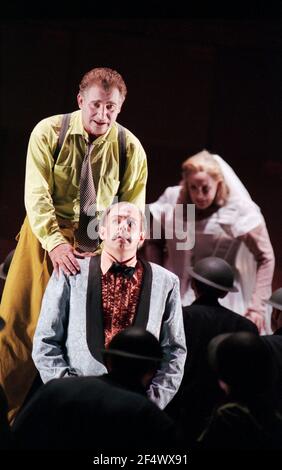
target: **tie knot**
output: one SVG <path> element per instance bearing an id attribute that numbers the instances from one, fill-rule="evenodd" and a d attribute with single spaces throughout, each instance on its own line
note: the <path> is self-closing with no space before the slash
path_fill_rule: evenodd
<path id="1" fill-rule="evenodd" d="M 135 271 L 135 267 L 131 267 L 129 266 L 123 265 L 117 262 L 113 262 L 111 267 L 110 268 L 110 272 L 114 273 L 115 274 L 122 274 L 123 277 L 126 277 L 131 278 L 133 275 Z"/>

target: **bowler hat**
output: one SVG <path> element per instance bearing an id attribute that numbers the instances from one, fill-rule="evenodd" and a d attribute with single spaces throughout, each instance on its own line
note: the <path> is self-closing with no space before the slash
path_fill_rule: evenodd
<path id="1" fill-rule="evenodd" d="M 114 355 L 140 360 L 158 362 L 162 360 L 162 349 L 156 337 L 148 331 L 142 328 L 132 326 L 123 330 L 114 336 L 107 349 L 100 349 L 104 355 Z"/>
<path id="2" fill-rule="evenodd" d="M 195 267 L 188 267 L 188 271 L 191 276 L 201 282 L 205 284 L 220 290 L 230 292 L 238 292 L 238 289 L 234 285 L 234 273 L 230 265 L 224 260 L 220 258 L 216 257 L 206 257 L 196 262 Z"/>
<path id="3" fill-rule="evenodd" d="M 266 303 L 271 305 L 275 308 L 282 311 L 282 288 L 278 288 L 277 290 L 273 292 L 271 296 L 266 302 Z"/>

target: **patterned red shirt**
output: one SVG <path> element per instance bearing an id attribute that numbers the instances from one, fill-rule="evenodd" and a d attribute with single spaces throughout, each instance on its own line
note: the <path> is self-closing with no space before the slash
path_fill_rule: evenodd
<path id="1" fill-rule="evenodd" d="M 116 274 L 108 271 L 102 276 L 102 304 L 104 316 L 105 347 L 107 347 L 112 338 L 120 331 L 126 328 L 132 324 L 137 310 L 143 278 L 143 267 L 141 262 L 137 261 L 135 272 L 132 278 L 123 277 L 121 273 Z"/>

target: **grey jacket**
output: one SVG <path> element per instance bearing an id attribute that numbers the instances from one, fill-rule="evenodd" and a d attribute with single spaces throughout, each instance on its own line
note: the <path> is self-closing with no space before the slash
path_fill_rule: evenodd
<path id="1" fill-rule="evenodd" d="M 86 376 L 100 376 L 107 372 L 100 349 L 104 347 L 103 312 L 102 307 L 100 256 L 95 257 L 79 260 L 81 271 L 77 275 L 68 277 L 61 272 L 58 278 L 53 272 L 44 295 L 40 315 L 34 337 L 32 357 L 44 383 L 52 379 L 71 375 Z M 164 354 L 164 358 L 159 369 L 153 379 L 148 392 L 148 397 L 162 409 L 166 406 L 176 393 L 182 380 L 186 355 L 186 347 L 178 278 L 172 273 L 158 265 L 143 261 L 144 271 L 139 303 L 133 325 L 146 328 L 160 340 Z"/>

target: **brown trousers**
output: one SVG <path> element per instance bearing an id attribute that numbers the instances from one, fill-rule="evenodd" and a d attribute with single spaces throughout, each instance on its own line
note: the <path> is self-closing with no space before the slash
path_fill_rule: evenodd
<path id="1" fill-rule="evenodd" d="M 7 324 L 0 334 L 0 381 L 7 398 L 9 406 L 9 421 L 13 420 L 17 412 L 23 403 L 36 375 L 36 369 L 31 356 L 33 335 L 36 327 L 40 311 L 42 298 L 53 268 L 49 256 L 33 233 L 26 216 L 18 237 L 18 242 L 6 280 L 0 306 L 0 314 Z M 68 242 L 74 244 L 73 227 L 70 220 L 60 224 L 61 231 Z"/>

